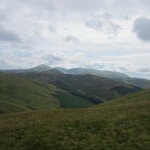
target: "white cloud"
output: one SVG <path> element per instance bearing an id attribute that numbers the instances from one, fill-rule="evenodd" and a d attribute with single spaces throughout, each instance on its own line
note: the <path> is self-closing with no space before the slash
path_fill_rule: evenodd
<path id="1" fill-rule="evenodd" d="M 135 33 L 132 32 L 134 21 L 138 18 L 150 18 L 150 1 L 148 0 L 97 0 L 22 0 L 24 1 L 16 0 L 0 0 L 0 24 L 3 28 L 0 29 L 0 68 L 20 68 L 32 66 L 50 62 L 50 64 L 66 67 L 80 67 L 97 64 L 101 65 L 105 62 L 104 68 L 123 71 L 127 70 L 142 71 L 149 72 L 148 65 L 150 62 L 147 57 L 149 53 L 150 45 L 149 41 L 144 43 L 137 38 L 136 39 L 135 32 L 141 39 L 145 40 L 148 36 L 148 30 L 145 21 L 140 21 L 140 25 L 134 29 Z M 62 61 L 58 59 L 62 57 Z"/>
<path id="2" fill-rule="evenodd" d="M 113 22 L 113 16 L 110 14 L 106 13 L 102 15 L 100 15 L 87 21 L 86 24 L 87 26 L 101 32 L 103 32 L 107 34 L 111 34 L 113 35 L 117 33 L 121 28 L 119 25 Z"/>

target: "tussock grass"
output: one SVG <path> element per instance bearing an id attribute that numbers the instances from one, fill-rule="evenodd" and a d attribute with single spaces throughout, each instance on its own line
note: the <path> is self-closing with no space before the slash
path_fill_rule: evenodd
<path id="1" fill-rule="evenodd" d="M 108 102 L 97 107 L 88 108 L 82 109 L 65 109 L 61 110 L 57 109 L 49 111 L 38 111 L 0 115 L 0 145 L 2 150 L 9 149 L 34 150 L 32 149 L 41 150 L 75 150 L 79 149 L 88 150 L 106 150 L 110 149 L 127 150 L 138 150 L 136 149 L 148 150 L 150 146 L 150 89 L 133 95 L 123 97 L 118 100 L 117 99 L 111 102 Z"/>

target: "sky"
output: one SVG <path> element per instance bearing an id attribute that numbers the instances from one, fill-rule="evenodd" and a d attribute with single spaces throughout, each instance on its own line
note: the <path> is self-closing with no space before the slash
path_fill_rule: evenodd
<path id="1" fill-rule="evenodd" d="M 78 67 L 94 68 L 102 70 L 106 70 L 122 72 L 132 76 L 150 79 L 150 0 L 0 0 L 0 69 L 30 68 L 42 64 L 46 64 L 54 67 L 56 66 L 69 68 Z"/>

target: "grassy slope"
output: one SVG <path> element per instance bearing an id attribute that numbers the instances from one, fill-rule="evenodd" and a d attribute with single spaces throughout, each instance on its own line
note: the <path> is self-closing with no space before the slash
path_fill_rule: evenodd
<path id="1" fill-rule="evenodd" d="M 31 110 L 25 107 L 21 106 L 20 106 L 16 104 L 4 101 L 1 101 L 0 99 L 0 114 L 10 113 L 15 112 L 27 111 Z"/>
<path id="2" fill-rule="evenodd" d="M 112 101 L 94 108 L 83 109 L 69 110 L 38 111 L 5 115 L 0 115 L 0 141 L 1 149 L 20 149 L 25 150 L 40 149 L 69 150 L 81 149 L 88 150 L 98 150 L 102 149 L 105 150 L 109 149 L 134 150 L 140 149 L 144 150 L 148 150 L 150 146 L 150 89 L 136 94 L 120 98 L 119 100 Z"/>
<path id="3" fill-rule="evenodd" d="M 35 109 L 42 109 L 47 108 L 47 109 L 55 107 L 59 107 L 59 103 L 57 99 L 51 94 L 55 94 L 55 90 L 53 86 L 44 86 L 43 84 L 21 77 L 20 77 L 13 75 L 4 74 L 0 74 L 0 98 L 1 100 L 17 104 L 21 105 L 28 108 Z"/>
<path id="4" fill-rule="evenodd" d="M 60 107 L 67 108 L 84 108 L 94 105 L 96 105 L 92 103 L 92 102 L 85 99 L 83 99 L 79 97 L 72 95 L 71 94 L 66 92 L 66 94 L 63 93 L 65 92 L 59 91 L 55 93 L 56 98 L 60 101 Z"/>
<path id="5" fill-rule="evenodd" d="M 106 106 L 107 104 L 107 106 L 120 105 L 127 105 L 139 103 L 149 103 L 150 101 L 150 91 L 148 88 L 147 90 L 143 90 L 139 92 L 131 94 L 118 98 L 117 98 L 113 100 L 109 101 L 109 103 L 105 103 L 104 105 Z M 97 105 L 96 107 L 100 107 L 99 106 L 101 107 L 103 104 L 101 105 Z"/>
<path id="6" fill-rule="evenodd" d="M 128 85 L 124 83 L 115 81 L 111 79 L 107 78 L 100 77 L 91 75 L 66 75 L 55 69 L 54 69 L 47 72 L 39 73 L 31 73 L 19 74 L 29 78 L 33 79 L 46 83 L 54 84 L 56 86 L 64 90 L 70 91 L 72 94 L 80 96 L 80 92 L 79 94 L 78 91 L 82 91 L 82 95 L 85 96 L 92 98 L 92 97 L 96 97 L 103 100 L 107 100 L 131 93 L 135 92 L 140 90 L 140 89 L 130 85 Z"/>
<path id="7" fill-rule="evenodd" d="M 2 74 L 0 74 L 0 100 L 7 102 L 8 102 L 23 106 L 24 107 L 32 109 L 46 109 L 62 107 L 68 108 L 73 108 L 84 107 L 92 105 L 93 104 L 83 99 L 72 95 L 52 85 L 44 85 L 38 82 L 33 81 L 29 79 L 23 77 L 19 77 L 14 75 Z M 9 108 L 11 107 L 7 107 L 4 109 Z M 1 112 L 2 114 L 2 109 Z"/>
<path id="8" fill-rule="evenodd" d="M 54 84 L 60 88 L 61 88 L 64 90 L 73 91 L 82 90 L 85 95 L 90 96 L 96 96 L 100 98 L 105 100 L 109 100 L 120 96 L 135 92 L 140 90 L 139 88 L 133 87 L 135 86 L 125 84 L 121 82 L 117 82 L 111 79 L 100 77 L 95 76 L 91 75 L 67 75 L 57 79 Z"/>

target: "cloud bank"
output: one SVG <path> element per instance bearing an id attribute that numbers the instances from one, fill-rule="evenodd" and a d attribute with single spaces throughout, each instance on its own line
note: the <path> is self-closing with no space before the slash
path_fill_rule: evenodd
<path id="1" fill-rule="evenodd" d="M 127 73 L 130 69 L 136 76 L 140 72 L 147 74 L 150 72 L 149 68 L 150 60 L 150 18 L 150 0 L 72 0 L 0 0 L 0 68 L 6 69 L 11 68 L 27 68 L 46 63 L 54 66 L 71 67 L 102 66 L 100 68 L 119 71 Z"/>

